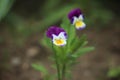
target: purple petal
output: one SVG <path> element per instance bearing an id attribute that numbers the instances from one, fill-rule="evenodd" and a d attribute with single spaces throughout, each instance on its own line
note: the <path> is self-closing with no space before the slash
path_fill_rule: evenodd
<path id="1" fill-rule="evenodd" d="M 52 26 L 49 28 L 48 29 L 46 33 L 47 37 L 51 38 L 52 39 L 53 38 L 52 34 L 56 35 L 57 36 L 60 34 L 58 33 L 65 32 L 65 37 L 67 35 L 64 29 L 61 28 L 56 26 Z"/>
<path id="2" fill-rule="evenodd" d="M 75 17 L 79 17 L 79 15 L 83 13 L 81 11 L 78 7 L 77 9 L 72 10 L 68 13 L 68 17 L 72 24 L 73 20 L 74 15 Z"/>

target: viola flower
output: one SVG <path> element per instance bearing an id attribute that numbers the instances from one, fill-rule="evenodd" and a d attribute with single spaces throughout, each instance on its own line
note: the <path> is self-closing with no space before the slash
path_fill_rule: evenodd
<path id="1" fill-rule="evenodd" d="M 56 26 L 53 26 L 49 28 L 46 33 L 47 37 L 52 39 L 53 44 L 55 44 L 57 46 L 63 46 L 67 44 L 66 40 L 67 42 L 67 35 L 64 29 L 61 28 Z"/>
<path id="2" fill-rule="evenodd" d="M 83 20 L 84 20 L 83 14 L 82 13 L 80 9 L 78 8 L 76 9 L 75 9 L 69 12 L 68 17 L 72 24 L 75 25 L 76 29 L 83 29 L 87 26 L 86 25 Z"/>

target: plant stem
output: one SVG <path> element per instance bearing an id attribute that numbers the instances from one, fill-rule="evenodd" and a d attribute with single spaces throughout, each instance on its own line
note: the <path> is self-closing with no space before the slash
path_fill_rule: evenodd
<path id="1" fill-rule="evenodd" d="M 52 47 L 54 51 L 55 62 L 56 64 L 57 70 L 58 80 L 61 80 L 60 69 L 59 60 L 58 62 L 58 57 L 54 48 L 52 44 Z"/>
<path id="2" fill-rule="evenodd" d="M 61 80 L 60 71 L 60 67 L 57 57 L 56 53 L 55 52 L 55 56 L 56 60 L 55 58 L 57 70 L 58 77 L 58 80 Z"/>
<path id="3" fill-rule="evenodd" d="M 62 80 L 66 79 L 65 78 L 66 70 L 66 64 L 64 62 L 62 70 Z"/>

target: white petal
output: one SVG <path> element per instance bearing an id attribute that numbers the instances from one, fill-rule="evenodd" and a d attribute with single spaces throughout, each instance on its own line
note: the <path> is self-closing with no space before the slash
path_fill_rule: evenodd
<path id="1" fill-rule="evenodd" d="M 77 17 L 73 17 L 73 24 L 75 24 L 75 22 L 79 20 Z"/>
<path id="2" fill-rule="evenodd" d="M 64 36 L 65 32 L 61 32 L 61 34 L 60 32 L 58 36 L 57 36 L 53 34 L 52 37 L 53 35 L 53 40 L 52 38 L 53 44 L 55 44 L 57 46 L 63 46 L 67 44 L 66 40 L 66 36 L 65 35 Z M 58 40 L 61 39 L 63 40 L 63 43 L 62 44 L 58 44 L 57 45 L 56 40 Z"/>
<path id="3" fill-rule="evenodd" d="M 79 20 L 84 20 L 82 13 L 79 17 Z"/>
<path id="4" fill-rule="evenodd" d="M 54 42 L 55 39 L 59 39 L 59 37 L 53 34 L 52 33 L 53 38 L 52 41 Z"/>
<path id="5" fill-rule="evenodd" d="M 62 32 L 57 36 L 62 39 L 66 39 L 65 34 L 65 32 Z"/>
<path id="6" fill-rule="evenodd" d="M 53 39 L 58 38 L 58 36 L 57 36 L 53 34 L 52 33 Z"/>

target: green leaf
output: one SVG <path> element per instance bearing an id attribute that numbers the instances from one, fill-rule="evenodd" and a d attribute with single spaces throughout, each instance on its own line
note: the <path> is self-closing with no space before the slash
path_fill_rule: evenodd
<path id="1" fill-rule="evenodd" d="M 86 53 L 94 50 L 96 48 L 92 47 L 87 47 L 83 48 L 79 48 L 72 56 L 76 57 L 80 57 L 82 55 Z"/>
<path id="2" fill-rule="evenodd" d="M 75 28 L 70 22 L 67 17 L 65 17 L 62 22 L 61 27 L 64 28 L 68 35 L 70 35 L 70 39 L 72 37 L 75 37 L 76 33 L 76 29 Z"/>
<path id="3" fill-rule="evenodd" d="M 65 17 L 62 22 L 61 27 L 64 28 L 67 33 L 68 38 L 67 43 L 66 47 L 67 45 L 66 49 L 67 47 L 66 51 L 68 54 L 71 49 L 71 47 L 70 49 L 72 42 L 73 44 L 73 41 L 76 37 L 76 31 L 75 27 L 71 24 L 67 17 Z"/>
<path id="4" fill-rule="evenodd" d="M 54 52 L 58 57 L 58 59 L 59 57 L 61 61 L 65 56 L 66 51 L 64 50 L 65 46 L 60 47 L 60 46 L 53 45 L 53 48 Z"/>
<path id="5" fill-rule="evenodd" d="M 118 77 L 120 74 L 120 67 L 116 67 L 118 68 L 113 68 L 108 71 L 108 77 Z"/>
<path id="6" fill-rule="evenodd" d="M 78 48 L 82 47 L 84 44 L 84 47 L 87 43 L 86 39 L 86 35 L 82 35 L 79 39 L 78 37 L 74 38 L 74 40 L 72 42 L 74 43 L 71 43 L 71 47 L 72 53 L 76 51 L 77 49 L 78 51 Z"/>
<path id="7" fill-rule="evenodd" d="M 74 42 L 73 41 L 76 37 L 76 30 L 74 26 L 72 25 L 69 27 L 68 36 L 69 34 L 68 39 L 68 46 L 72 46 L 70 45 Z"/>
<path id="8" fill-rule="evenodd" d="M 68 33 L 66 34 L 70 33 L 68 32 L 70 28 L 70 22 L 67 17 L 64 17 L 61 24 L 61 27 L 65 29 L 64 30 Z"/>
<path id="9" fill-rule="evenodd" d="M 70 54 L 68 57 L 68 62 L 70 66 L 71 64 L 71 66 L 79 63 L 80 62 L 76 62 L 77 58 L 78 58 L 82 55 L 95 49 L 93 48 L 95 47 L 85 47 L 87 48 L 82 48 L 78 49 L 78 51 L 73 54 Z"/>
<path id="10" fill-rule="evenodd" d="M 52 49 L 52 43 L 51 39 L 47 38 L 45 34 L 44 37 L 44 38 L 40 40 L 40 44 L 50 49 Z"/>
<path id="11" fill-rule="evenodd" d="M 41 64 L 32 64 L 32 67 L 37 70 L 42 72 L 44 74 L 42 75 L 47 75 L 48 73 L 47 69 L 45 68 L 46 67 Z"/>
<path id="12" fill-rule="evenodd" d="M 5 17 L 11 8 L 14 2 L 14 0 L 0 0 L 0 21 Z"/>

